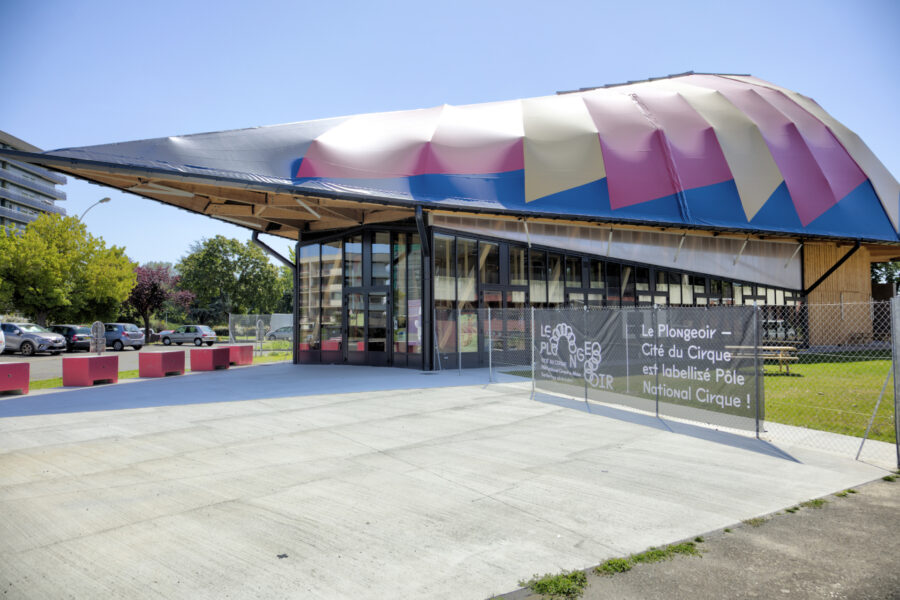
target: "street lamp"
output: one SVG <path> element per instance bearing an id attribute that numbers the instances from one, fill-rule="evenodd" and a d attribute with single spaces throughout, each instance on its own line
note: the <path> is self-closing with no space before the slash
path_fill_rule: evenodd
<path id="1" fill-rule="evenodd" d="M 93 204 L 84 211 L 79 218 L 79 221 L 82 221 L 84 216 L 96 205 L 109 202 L 112 199 L 109 197 L 104 197 Z"/>

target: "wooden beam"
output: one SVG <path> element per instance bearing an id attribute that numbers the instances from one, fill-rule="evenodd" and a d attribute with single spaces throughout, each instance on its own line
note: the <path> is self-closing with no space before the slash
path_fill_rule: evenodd
<path id="1" fill-rule="evenodd" d="M 415 211 L 403 209 L 391 209 L 387 210 L 371 211 L 364 214 L 363 221 L 364 224 L 369 224 L 396 221 L 414 217 Z"/>
<path id="2" fill-rule="evenodd" d="M 211 204 L 205 209 L 205 214 L 213 216 L 223 216 L 246 217 L 250 217 L 254 216 L 253 207 L 249 205 L 235 204 Z"/>

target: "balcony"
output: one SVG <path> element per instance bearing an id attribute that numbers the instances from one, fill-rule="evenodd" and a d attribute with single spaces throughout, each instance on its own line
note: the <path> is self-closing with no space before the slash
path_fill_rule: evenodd
<path id="1" fill-rule="evenodd" d="M 66 209 L 31 198 L 23 194 L 17 188 L 0 188 L 0 197 L 5 199 L 28 207 L 39 211 L 63 215 L 67 214 Z"/>
<path id="2" fill-rule="evenodd" d="M 0 217 L 4 217 L 10 220 L 21 223 L 29 223 L 33 221 L 37 218 L 37 215 L 32 215 L 23 213 L 4 207 L 0 207 Z"/>
<path id="3" fill-rule="evenodd" d="M 10 159 L 4 159 L 2 160 L 20 169 L 28 171 L 36 175 L 51 181 L 59 185 L 63 185 L 67 183 L 66 177 L 60 174 L 48 170 L 39 166 Z"/>
<path id="4" fill-rule="evenodd" d="M 34 181 L 7 169 L 0 169 L 0 180 L 5 180 L 56 199 L 66 200 L 66 193 L 57 189 L 52 185 Z"/>

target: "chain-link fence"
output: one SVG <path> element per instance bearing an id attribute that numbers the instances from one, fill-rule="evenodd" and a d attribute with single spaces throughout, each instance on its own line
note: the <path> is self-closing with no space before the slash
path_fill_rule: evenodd
<path id="1" fill-rule="evenodd" d="M 775 440 L 795 441 L 820 448 L 858 456 L 862 459 L 883 462 L 896 458 L 895 390 L 889 383 L 893 370 L 892 354 L 891 306 L 889 302 L 864 302 L 781 307 L 760 307 L 763 341 L 760 353 L 763 360 L 766 408 L 766 435 Z"/>
<path id="2" fill-rule="evenodd" d="M 254 343 L 254 351 L 259 355 L 267 353 L 284 353 L 290 356 L 293 345 L 293 314 L 229 314 L 229 343 Z"/>
<path id="3" fill-rule="evenodd" d="M 838 305 L 666 307 L 623 309 L 484 309 L 477 312 L 482 365 L 491 367 L 492 380 L 497 371 L 532 379 L 532 388 L 649 412 L 661 417 L 685 419 L 728 429 L 750 431 L 763 439 L 799 444 L 848 455 L 879 464 L 899 464 L 895 386 L 890 383 L 894 367 L 892 349 L 892 316 L 890 302 L 870 302 Z M 463 340 L 469 328 L 462 313 L 447 311 L 438 322 L 436 349 L 453 348 L 465 356 L 454 340 Z M 900 307 L 894 306 L 894 331 L 900 331 Z M 444 368 L 461 364 L 444 351 Z"/>

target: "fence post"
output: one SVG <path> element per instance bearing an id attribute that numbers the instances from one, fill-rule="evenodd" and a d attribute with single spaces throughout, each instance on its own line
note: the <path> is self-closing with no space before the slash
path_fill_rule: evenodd
<path id="1" fill-rule="evenodd" d="M 865 443 L 870 433 L 870 432 L 886 390 L 888 382 L 892 376 L 893 372 L 893 365 L 886 377 L 881 391 L 869 421 L 864 435 L 855 458 L 858 461 Z"/>
<path id="2" fill-rule="evenodd" d="M 754 317 L 753 321 L 754 325 L 754 364 L 755 386 L 755 420 L 756 438 L 760 439 L 760 418 L 761 414 L 760 397 L 760 389 L 763 375 L 760 371 L 760 366 L 759 362 L 760 354 L 760 336 L 759 305 L 754 305 Z"/>
<path id="3" fill-rule="evenodd" d="M 616 317 L 623 320 L 623 324 L 622 328 L 624 341 L 625 353 L 626 393 L 630 393 L 630 365 L 629 350 L 627 330 L 627 318 L 623 318 L 621 312 L 616 312 Z"/>
<path id="4" fill-rule="evenodd" d="M 588 321 L 587 314 L 588 308 L 586 304 L 583 307 L 583 328 L 582 332 L 583 346 L 590 339 L 588 336 Z M 583 363 L 582 371 L 584 382 L 584 397 L 586 404 L 588 400 L 588 381 L 587 368 L 588 358 L 586 354 Z"/>
<path id="5" fill-rule="evenodd" d="M 897 458 L 897 466 L 900 470 L 900 382 L 898 382 L 898 359 L 900 359 L 897 350 L 897 335 L 900 334 L 900 327 L 895 326 L 900 316 L 900 297 L 895 296 L 891 301 L 891 340 L 892 360 L 894 384 L 894 416 L 895 438 L 895 446 Z"/>
<path id="6" fill-rule="evenodd" d="M 442 371 L 442 366 L 440 358 L 439 346 L 439 339 L 437 330 L 438 324 L 436 317 L 436 308 L 432 307 L 432 343 L 434 364 L 433 366 L 435 370 Z"/>
<path id="7" fill-rule="evenodd" d="M 462 341 L 461 330 L 461 310 L 458 306 L 456 313 L 456 319 L 457 323 L 456 332 L 457 332 L 456 339 L 457 350 L 458 360 L 458 373 L 461 377 L 462 373 L 462 352 L 461 345 Z"/>
<path id="8" fill-rule="evenodd" d="M 534 398 L 536 386 L 535 381 L 536 376 L 535 353 L 534 319 L 534 307 L 530 306 L 530 335 L 531 357 L 532 383 L 532 399 Z"/>
<path id="9" fill-rule="evenodd" d="M 654 352 L 654 359 L 655 385 L 656 417 L 659 418 L 659 364 L 658 353 Z M 653 328 L 654 336 L 656 336 L 659 330 L 658 326 L 659 318 L 658 319 L 660 307 L 656 306 L 653 309 Z M 627 317 L 626 320 L 626 339 L 627 341 Z M 658 344 L 658 338 L 654 338 L 654 341 Z"/>
<path id="10" fill-rule="evenodd" d="M 488 355 L 489 377 L 489 382 L 493 382 L 492 363 L 492 332 L 491 309 L 490 307 L 487 307 L 487 318 L 488 340 Z"/>

